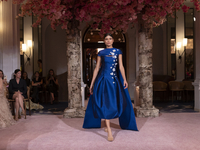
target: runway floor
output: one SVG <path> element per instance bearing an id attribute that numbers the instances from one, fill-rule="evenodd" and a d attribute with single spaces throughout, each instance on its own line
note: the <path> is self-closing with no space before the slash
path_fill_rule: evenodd
<path id="1" fill-rule="evenodd" d="M 136 118 L 137 123 L 139 131 L 135 131 L 121 130 L 118 124 L 118 119 L 111 120 L 112 131 L 114 138 L 114 142 L 107 142 L 107 133 L 103 129 L 104 125 L 102 122 L 102 128 L 96 129 L 82 129 L 83 118 L 79 118 L 67 119 L 60 115 L 43 115 L 45 114 L 37 115 L 27 116 L 27 119 L 21 119 L 14 125 L 4 129 L 0 129 L 0 150 L 123 150 L 192 150 L 200 150 L 199 138 L 200 140 L 200 113 L 163 113 L 161 112 L 159 117 L 153 118 Z"/>

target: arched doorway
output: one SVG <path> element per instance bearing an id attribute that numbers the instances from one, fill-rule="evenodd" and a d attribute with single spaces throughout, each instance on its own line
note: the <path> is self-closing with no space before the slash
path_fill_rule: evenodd
<path id="1" fill-rule="evenodd" d="M 82 57 L 83 63 L 83 81 L 86 85 L 87 83 L 86 93 L 86 97 L 84 98 L 87 98 L 89 94 L 89 88 L 92 78 L 93 72 L 96 66 L 96 63 L 98 51 L 99 51 L 105 48 L 104 39 L 104 38 L 99 35 L 100 29 L 94 29 L 88 28 L 84 34 L 82 44 L 82 53 L 83 59 Z M 123 53 L 123 63 L 126 71 L 126 41 L 125 36 L 123 33 L 119 32 L 115 32 L 113 35 L 114 41 L 113 47 L 120 49 Z"/>

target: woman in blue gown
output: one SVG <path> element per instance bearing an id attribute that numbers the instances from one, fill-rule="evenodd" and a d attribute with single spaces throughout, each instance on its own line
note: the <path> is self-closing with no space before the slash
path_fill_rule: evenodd
<path id="1" fill-rule="evenodd" d="M 133 130 L 138 131 L 136 123 L 134 111 L 128 91 L 128 86 L 122 61 L 122 53 L 120 49 L 113 48 L 112 44 L 113 44 L 114 40 L 111 34 L 107 33 L 104 38 L 104 42 L 107 48 L 98 53 L 97 62 L 96 67 L 94 71 L 90 89 L 91 96 L 90 96 L 84 119 L 83 128 L 101 128 L 101 119 L 105 119 L 106 126 L 105 131 L 108 132 L 108 141 L 113 141 L 113 138 L 110 126 L 110 119 L 119 118 L 119 124 L 122 129 Z"/>

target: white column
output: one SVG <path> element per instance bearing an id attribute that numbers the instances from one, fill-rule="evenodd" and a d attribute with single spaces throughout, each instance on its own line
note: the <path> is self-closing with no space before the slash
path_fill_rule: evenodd
<path id="1" fill-rule="evenodd" d="M 81 91 L 82 103 L 82 107 L 85 107 L 85 90 L 86 84 L 84 84 L 83 79 L 83 64 L 82 57 L 83 59 L 82 48 L 82 38 L 80 38 L 80 61 L 81 75 Z M 80 31 L 80 37 L 82 37 L 82 31 Z"/>
<path id="2" fill-rule="evenodd" d="M 16 20 L 16 17 L 19 12 L 18 13 L 19 8 L 17 5 L 13 5 L 11 0 L 6 2 L 4 1 L 0 3 L 0 48 L 0 66 L 4 73 L 7 77 L 8 81 L 13 77 L 13 73 L 15 69 L 19 69 L 20 67 L 20 49 L 19 44 L 20 40 L 19 33 L 19 20 Z"/>
<path id="3" fill-rule="evenodd" d="M 177 74 L 176 79 L 178 81 L 182 81 L 185 77 L 184 66 L 185 62 L 183 61 L 185 61 L 184 56 L 185 58 L 184 52 L 183 54 L 184 49 L 183 45 L 181 45 L 181 50 L 180 48 L 179 53 L 178 52 L 176 47 L 176 76 Z M 179 10 L 176 14 L 177 17 L 176 22 L 176 43 L 180 42 L 183 43 L 184 33 L 184 14 L 182 10 L 180 12 Z M 180 56 L 183 52 L 182 58 L 182 62 L 180 64 L 180 61 L 178 59 L 179 55 L 180 52 Z"/>
<path id="4" fill-rule="evenodd" d="M 195 49 L 194 53 L 195 59 L 195 80 L 193 84 L 194 86 L 194 95 L 195 101 L 194 106 L 194 110 L 199 111 L 200 111 L 200 58 L 199 60 L 200 52 L 200 41 L 199 43 L 200 37 L 200 28 L 199 30 L 200 22 L 200 15 L 195 9 L 195 13 L 196 21 L 194 23 L 195 32 L 194 30 L 195 36 Z"/>

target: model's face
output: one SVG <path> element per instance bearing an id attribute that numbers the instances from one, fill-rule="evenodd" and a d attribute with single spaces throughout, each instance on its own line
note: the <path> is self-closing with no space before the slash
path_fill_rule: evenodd
<path id="1" fill-rule="evenodd" d="M 3 78 L 3 72 L 0 71 L 0 78 Z"/>
<path id="2" fill-rule="evenodd" d="M 15 74 L 16 78 L 21 78 L 21 71 L 20 71 Z"/>
<path id="3" fill-rule="evenodd" d="M 112 47 L 114 40 L 111 36 L 109 36 L 109 35 L 105 37 L 104 42 L 106 46 L 107 47 Z"/>

